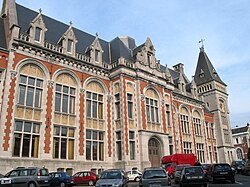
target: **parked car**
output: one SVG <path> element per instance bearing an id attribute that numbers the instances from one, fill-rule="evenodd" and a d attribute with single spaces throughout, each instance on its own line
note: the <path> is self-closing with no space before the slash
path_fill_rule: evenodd
<path id="1" fill-rule="evenodd" d="M 180 180 L 180 187 L 186 186 L 189 185 L 193 186 L 196 185 L 203 185 L 203 187 L 207 187 L 207 183 L 209 182 L 209 178 L 208 177 L 204 171 L 202 167 L 203 166 L 186 166 L 188 167 L 184 167 L 181 173 Z"/>
<path id="2" fill-rule="evenodd" d="M 128 178 L 126 174 L 127 173 L 122 170 L 118 169 L 109 169 L 111 170 L 106 170 L 101 173 L 99 178 L 95 186 L 97 187 L 108 186 L 122 187 L 126 187 L 129 179 Z"/>
<path id="3" fill-rule="evenodd" d="M 138 182 L 139 181 L 142 174 L 142 172 L 136 169 L 132 170 L 126 172 L 129 179 L 129 181 L 137 181 Z"/>
<path id="4" fill-rule="evenodd" d="M 202 164 L 202 167 L 205 172 L 208 176 L 209 178 L 211 174 L 211 172 L 212 164 Z"/>
<path id="5" fill-rule="evenodd" d="M 158 167 L 155 168 L 153 167 L 149 168 L 145 168 L 140 179 L 139 184 L 140 187 L 160 186 L 162 187 L 166 186 L 170 186 L 171 185 L 171 181 L 167 173 L 164 168 Z"/>
<path id="6" fill-rule="evenodd" d="M 3 179 L 2 177 L 0 180 L 0 186 L 3 187 L 11 186 L 26 187 L 48 187 L 50 184 L 50 178 L 49 174 L 48 169 L 41 167 L 43 168 L 35 167 L 27 167 L 29 168 L 23 167 L 19 167 L 19 168 L 12 170 L 5 175 Z"/>
<path id="7" fill-rule="evenodd" d="M 229 180 L 233 183 L 235 183 L 235 174 L 230 165 L 226 163 L 217 163 L 219 164 L 214 164 L 212 165 L 211 174 L 212 182 L 214 183 L 218 180 Z"/>
<path id="8" fill-rule="evenodd" d="M 71 181 L 71 176 L 70 176 L 65 172 L 52 172 L 48 175 L 51 177 L 50 186 L 54 186 L 65 187 L 70 185 Z"/>
<path id="9" fill-rule="evenodd" d="M 178 184 L 180 180 L 180 176 L 181 172 L 184 167 L 190 166 L 190 164 L 181 164 L 176 166 L 175 175 L 175 183 Z"/>
<path id="10" fill-rule="evenodd" d="M 4 176 L 4 175 L 0 173 L 0 178 L 3 178 Z"/>
<path id="11" fill-rule="evenodd" d="M 82 172 L 78 172 L 72 176 L 70 184 L 72 185 L 85 184 L 86 184 L 90 186 L 94 186 L 96 184 L 97 178 L 98 178 L 96 174 L 90 171 L 80 171 Z"/>
<path id="12" fill-rule="evenodd" d="M 235 169 L 236 173 L 242 173 L 243 168 L 245 165 L 245 161 L 241 160 L 237 161 L 233 161 L 231 165 L 231 167 Z"/>

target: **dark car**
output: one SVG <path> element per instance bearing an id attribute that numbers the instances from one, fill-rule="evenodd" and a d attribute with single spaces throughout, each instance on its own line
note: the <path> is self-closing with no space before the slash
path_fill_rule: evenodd
<path id="1" fill-rule="evenodd" d="M 175 183 L 178 184 L 180 180 L 180 178 L 181 172 L 184 167 L 190 166 L 190 164 L 180 164 L 182 165 L 178 165 L 176 166 L 175 175 Z"/>
<path id="2" fill-rule="evenodd" d="M 245 165 L 245 161 L 241 160 L 239 161 L 233 161 L 231 165 L 232 169 L 233 167 L 237 174 L 238 173 L 242 173 L 243 168 Z"/>
<path id="3" fill-rule="evenodd" d="M 72 176 L 71 181 L 71 185 L 86 184 L 90 186 L 94 186 L 96 183 L 97 179 L 97 175 L 94 173 L 90 171 L 80 171 L 82 172 L 78 172 Z"/>
<path id="4" fill-rule="evenodd" d="M 50 186 L 54 186 L 65 187 L 70 185 L 71 180 L 71 176 L 70 176 L 65 172 L 52 172 L 48 175 L 51 177 Z"/>
<path id="5" fill-rule="evenodd" d="M 218 164 L 214 164 L 212 165 L 211 174 L 212 182 L 214 183 L 219 180 L 229 180 L 233 183 L 235 183 L 235 174 L 230 165 L 226 163 L 220 163 Z"/>
<path id="6" fill-rule="evenodd" d="M 23 187 L 48 187 L 50 183 L 50 179 L 48 169 L 44 168 L 45 167 L 40 168 L 36 167 L 27 167 L 29 168 L 23 167 L 19 167 L 19 168 L 12 170 L 6 174 L 3 178 L 0 179 L 0 187 L 14 186 Z"/>
<path id="7" fill-rule="evenodd" d="M 190 166 L 183 168 L 183 169 L 181 173 L 180 180 L 180 187 L 186 186 L 188 185 L 192 186 L 199 185 L 204 185 L 202 186 L 207 187 L 208 181 L 209 183 L 209 179 L 208 177 L 204 171 L 202 167 L 203 166 Z"/>
<path id="8" fill-rule="evenodd" d="M 98 187 L 108 187 L 112 186 L 117 187 L 126 187 L 128 183 L 129 180 L 127 176 L 125 171 L 120 169 L 108 169 L 110 170 L 106 170 L 101 173 L 99 178 L 95 186 Z"/>
<path id="9" fill-rule="evenodd" d="M 171 181 L 167 173 L 164 168 L 158 167 L 152 167 L 150 168 L 145 168 L 139 182 L 139 186 L 142 187 L 159 186 L 164 187 L 169 186 L 171 185 Z"/>
<path id="10" fill-rule="evenodd" d="M 202 164 L 203 169 L 208 176 L 212 175 L 211 174 L 211 172 L 212 164 Z"/>

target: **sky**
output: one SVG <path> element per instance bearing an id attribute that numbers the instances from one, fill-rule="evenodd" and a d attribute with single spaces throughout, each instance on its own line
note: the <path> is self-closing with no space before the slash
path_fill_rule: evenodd
<path id="1" fill-rule="evenodd" d="M 250 13 L 249 9 L 250 5 L 250 0 L 210 0 L 208 1 L 200 0 L 104 0 L 29 0 L 16 0 L 17 3 L 36 11 L 42 8 L 42 14 L 46 15 L 67 24 L 72 20 L 73 26 L 90 34 L 94 35 L 98 32 L 99 38 L 109 41 L 118 36 L 129 36 L 135 39 L 137 46 L 145 42 L 148 36 L 150 38 L 156 50 L 156 57 L 162 65 L 173 66 L 180 62 L 184 64 L 184 70 L 189 79 L 194 75 L 199 53 L 200 44 L 199 41 L 204 38 L 204 43 L 205 51 L 221 79 L 226 83 L 229 96 L 229 106 L 231 126 L 243 126 L 250 121 L 250 47 Z"/>

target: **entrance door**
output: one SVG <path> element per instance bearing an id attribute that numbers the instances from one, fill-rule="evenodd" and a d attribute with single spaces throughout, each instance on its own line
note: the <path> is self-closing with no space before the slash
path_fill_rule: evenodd
<path id="1" fill-rule="evenodd" d="M 160 166 L 161 156 L 161 150 L 159 142 L 156 138 L 151 138 L 149 141 L 148 146 L 149 160 L 151 163 L 151 167 L 158 167 Z"/>

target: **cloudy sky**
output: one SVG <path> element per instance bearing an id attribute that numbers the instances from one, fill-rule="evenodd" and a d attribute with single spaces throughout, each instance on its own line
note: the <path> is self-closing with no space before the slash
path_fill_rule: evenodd
<path id="1" fill-rule="evenodd" d="M 129 36 L 135 39 L 137 46 L 145 42 L 147 37 L 151 38 L 156 50 L 156 58 L 160 60 L 163 65 L 167 64 L 169 68 L 181 61 L 184 65 L 185 72 L 189 79 L 194 75 L 200 47 L 199 40 L 203 37 L 206 52 L 221 78 L 228 85 L 230 116 L 231 114 L 231 126 L 234 127 L 237 125 L 242 126 L 248 122 L 250 123 L 250 50 L 250 0 L 208 0 L 210 1 L 199 0 L 99 0 L 16 0 L 16 2 L 29 8 L 37 11 L 41 7 L 43 15 L 44 14 L 67 24 L 72 20 L 73 26 L 93 35 L 98 32 L 100 38 L 110 41 L 117 36 Z"/>

